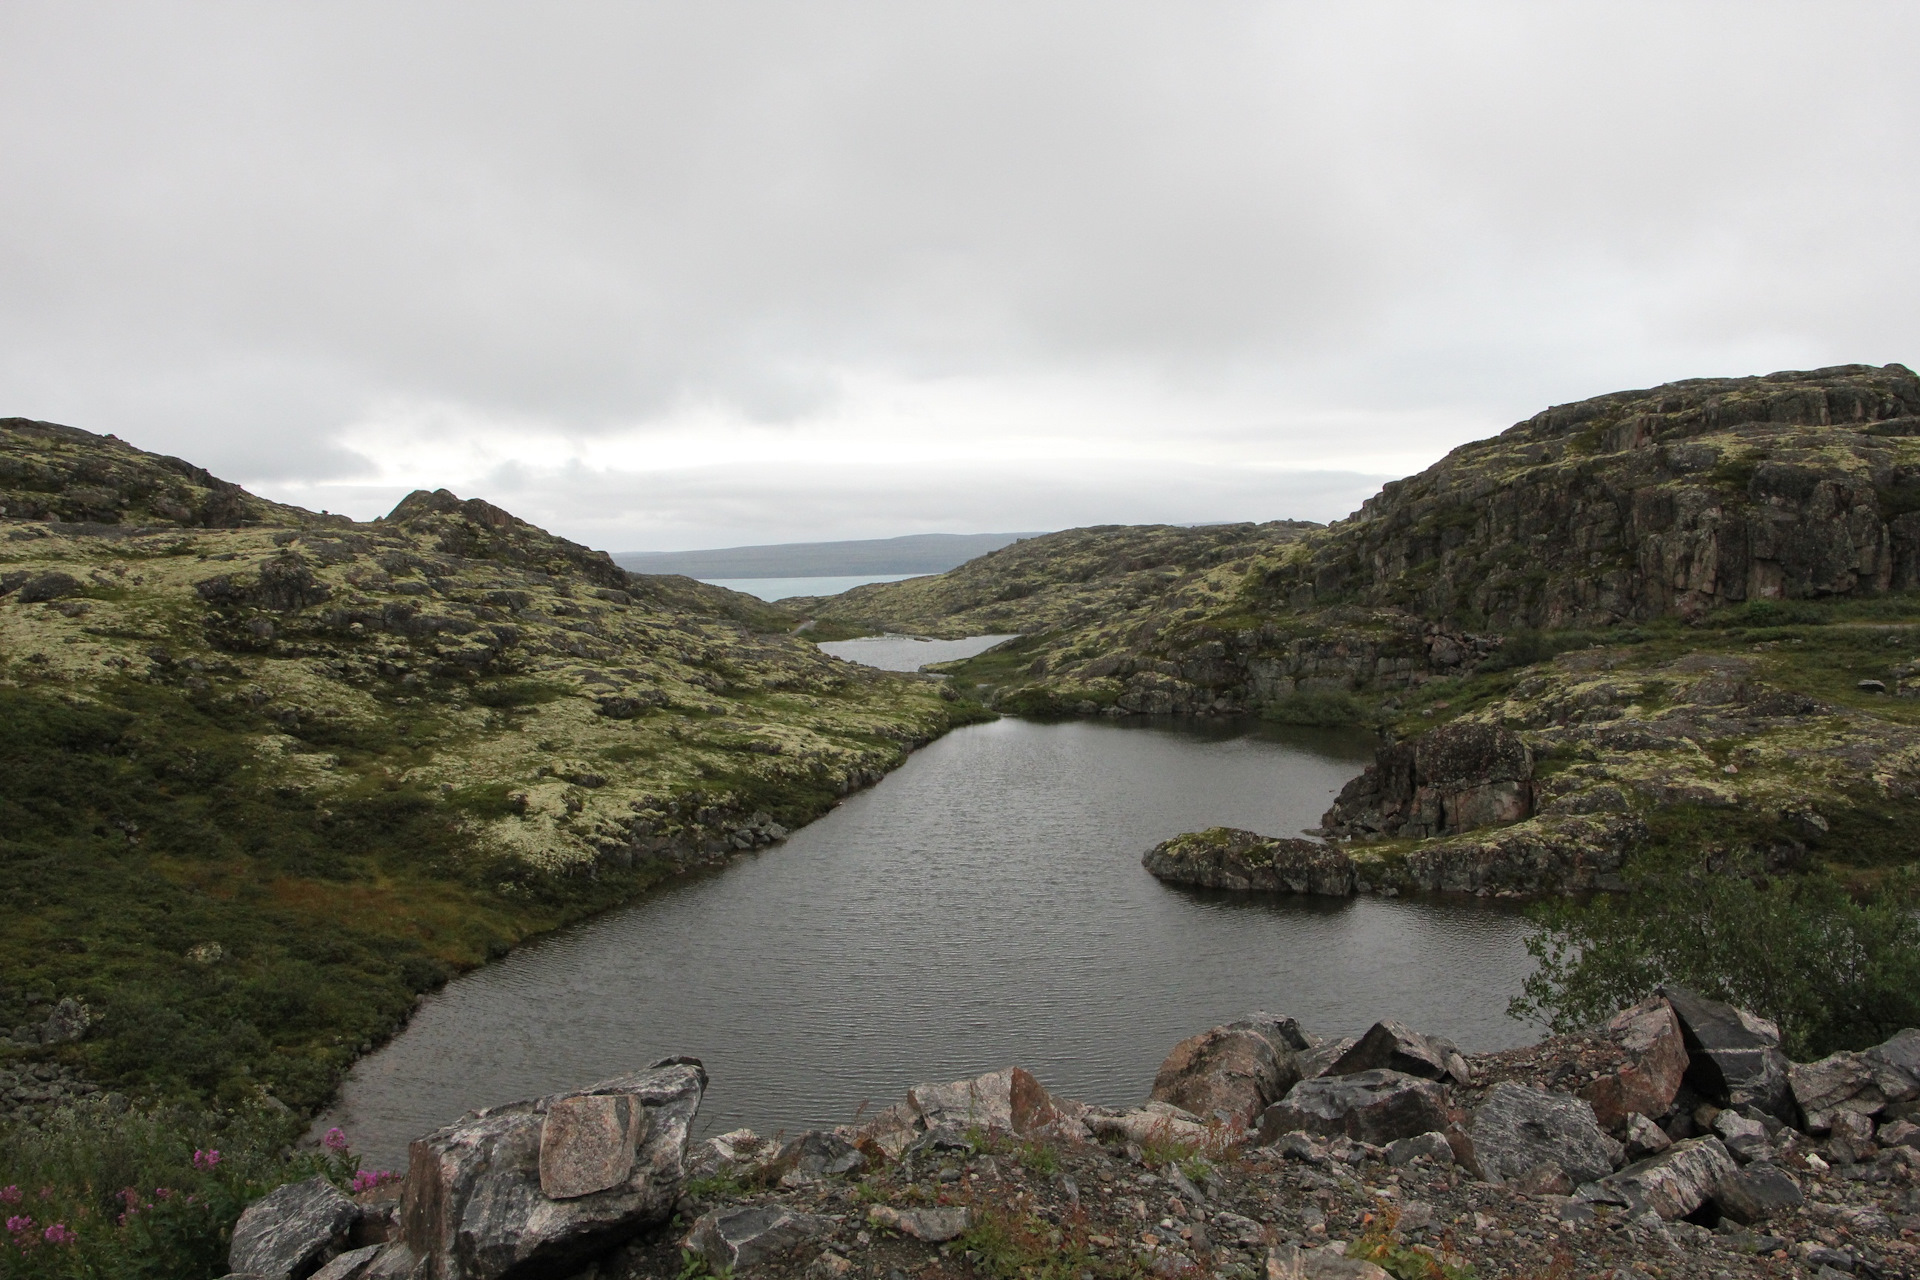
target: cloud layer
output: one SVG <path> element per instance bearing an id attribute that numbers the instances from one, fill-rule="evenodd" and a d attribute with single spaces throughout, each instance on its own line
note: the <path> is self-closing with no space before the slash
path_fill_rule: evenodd
<path id="1" fill-rule="evenodd" d="M 1913 235 L 1920 14 L 1910 6 L 1033 4 L 103 6 L 21 3 L 0 10 L 0 155 L 11 186 L 0 226 L 0 412 L 52 418 L 192 458 L 276 496 L 368 516 L 417 484 L 482 494 L 570 535 L 618 550 L 1144 520 L 1339 516 L 1373 487 L 1552 402 L 1679 377 L 1916 357 L 1920 238 Z"/>

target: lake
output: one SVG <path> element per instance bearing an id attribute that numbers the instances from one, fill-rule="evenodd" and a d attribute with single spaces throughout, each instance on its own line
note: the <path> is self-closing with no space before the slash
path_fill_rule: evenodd
<path id="1" fill-rule="evenodd" d="M 1353 1034 L 1388 1016 L 1481 1050 L 1528 1042 L 1538 1034 L 1503 1013 L 1529 970 L 1524 918 L 1511 908 L 1470 900 L 1324 900 L 1189 890 L 1161 884 L 1140 867 L 1141 853 L 1164 837 L 1220 823 L 1285 836 L 1316 824 L 1335 792 L 1371 758 L 1372 739 L 1346 732 L 1166 718 L 1039 723 L 1012 718 L 960 729 L 918 751 L 895 773 L 774 847 L 518 950 L 429 997 L 404 1033 L 356 1066 L 326 1124 L 341 1124 L 374 1167 L 404 1167 L 404 1142 L 473 1108 L 592 1082 L 676 1053 L 702 1057 L 712 1077 L 699 1132 L 745 1126 L 788 1133 L 848 1121 L 862 1105 L 886 1106 L 917 1081 L 955 1079 L 1018 1063 L 1063 1094 L 1110 1105 L 1144 1100 L 1161 1058 L 1179 1039 L 1257 1008 L 1290 1014 L 1319 1034 Z"/>

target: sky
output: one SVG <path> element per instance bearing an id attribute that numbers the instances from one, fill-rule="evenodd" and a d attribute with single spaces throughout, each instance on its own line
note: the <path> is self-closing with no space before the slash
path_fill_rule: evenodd
<path id="1" fill-rule="evenodd" d="M 1120 523 L 1342 517 L 1380 485 L 1553 404 L 1679 378 L 1920 359 L 1920 6 L 1909 3 L 1405 3 L 766 3 L 116 3 L 10 0 L 0 15 L 0 413 L 63 422 L 192 460 L 270 497 L 368 519 L 417 486 L 483 497 L 569 537 L 615 551 Z"/>

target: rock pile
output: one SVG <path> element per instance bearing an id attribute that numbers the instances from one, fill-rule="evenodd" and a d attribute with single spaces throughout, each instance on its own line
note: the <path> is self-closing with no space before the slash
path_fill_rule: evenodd
<path id="1" fill-rule="evenodd" d="M 1812 1064 L 1788 1064 L 1767 1022 L 1692 992 L 1669 987 L 1589 1033 L 1471 1058 L 1445 1040 L 1387 1021 L 1354 1040 L 1320 1041 L 1287 1017 L 1258 1012 L 1175 1045 L 1141 1106 L 1109 1109 L 1057 1097 L 1021 1068 L 921 1086 L 862 1123 L 775 1141 L 741 1130 L 689 1143 L 705 1072 L 684 1059 L 574 1092 L 475 1113 L 417 1142 L 403 1193 L 356 1204 L 319 1181 L 283 1188 L 250 1209 L 234 1233 L 234 1272 L 290 1280 L 626 1278 L 746 1273 L 820 1280 L 919 1273 L 944 1263 L 999 1276 L 1046 1264 L 1070 1274 L 1374 1280 L 1469 1264 L 1481 1274 L 1615 1274 L 1617 1268 L 1654 1265 L 1663 1277 L 1906 1275 L 1920 1257 L 1920 1030 Z"/>

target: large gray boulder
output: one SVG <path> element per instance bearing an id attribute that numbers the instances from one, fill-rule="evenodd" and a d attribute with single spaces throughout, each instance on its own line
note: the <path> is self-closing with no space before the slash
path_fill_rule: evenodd
<path id="1" fill-rule="evenodd" d="M 1717 1137 L 1710 1136 L 1678 1142 L 1659 1154 L 1630 1165 L 1580 1190 L 1584 1198 L 1625 1205 L 1634 1217 L 1650 1211 L 1669 1221 L 1690 1215 L 1711 1199 L 1722 1182 L 1739 1172 L 1733 1160 Z"/>
<path id="2" fill-rule="evenodd" d="M 1663 986 L 1658 993 L 1666 999 L 1680 1023 L 1689 1062 L 1685 1079 L 1698 1093 L 1717 1104 L 1737 1110 L 1749 1106 L 1784 1120 L 1794 1120 L 1789 1061 L 1780 1048 L 1780 1033 L 1774 1024 L 1723 1002 L 1712 1000 L 1683 987 Z"/>
<path id="3" fill-rule="evenodd" d="M 1356 1140 L 1384 1146 L 1400 1139 L 1447 1128 L 1447 1091 L 1443 1084 L 1394 1071 L 1376 1070 L 1341 1076 L 1327 1076 L 1301 1081 L 1262 1114 L 1258 1142 L 1269 1145 L 1292 1131 L 1326 1136 L 1344 1135 Z"/>
<path id="4" fill-rule="evenodd" d="M 1386 1070 L 1438 1081 L 1450 1081 L 1470 1087 L 1473 1075 L 1458 1048 L 1450 1040 L 1417 1032 L 1396 1021 L 1384 1020 L 1375 1024 L 1327 1069 L 1325 1074 L 1332 1076 L 1352 1075 L 1363 1071 Z"/>
<path id="5" fill-rule="evenodd" d="M 1755 1163 L 1723 1178 L 1714 1191 L 1713 1198 L 1722 1211 L 1739 1223 L 1751 1225 L 1764 1221 L 1774 1214 L 1796 1208 L 1804 1203 L 1803 1193 L 1792 1177 L 1771 1163 Z"/>
<path id="6" fill-rule="evenodd" d="M 1685 1077 L 1689 1061 L 1679 1021 L 1667 1001 L 1657 996 L 1617 1013 L 1601 1030 L 1600 1036 L 1610 1042 L 1620 1059 L 1618 1066 L 1594 1079 L 1580 1090 L 1602 1127 L 1617 1134 L 1625 1133 L 1632 1114 L 1653 1118 L 1667 1114 Z"/>
<path id="7" fill-rule="evenodd" d="M 1295 1054 L 1309 1046 L 1294 1019 L 1257 1012 L 1244 1019 L 1203 1032 L 1176 1045 L 1158 1070 L 1150 1097 L 1205 1118 L 1218 1118 L 1243 1129 L 1255 1123 L 1266 1107 L 1279 1100 L 1301 1077 Z"/>
<path id="8" fill-rule="evenodd" d="M 281 1186 L 247 1208 L 236 1223 L 229 1247 L 229 1267 L 232 1272 L 259 1276 L 264 1280 L 306 1280 L 343 1250 L 360 1211 L 353 1201 L 324 1178 L 317 1177 Z"/>
<path id="9" fill-rule="evenodd" d="M 776 1204 L 722 1208 L 698 1218 L 685 1242 L 688 1249 L 704 1258 L 715 1275 L 723 1275 L 734 1270 L 744 1270 L 832 1230 L 831 1220 Z"/>
<path id="10" fill-rule="evenodd" d="M 646 1070 L 566 1093 L 478 1111 L 413 1143 L 402 1211 L 404 1241 L 415 1256 L 428 1261 L 432 1280 L 487 1280 L 563 1270 L 668 1217 L 682 1183 L 689 1132 L 706 1084 L 705 1070 L 693 1059 L 668 1059 Z M 549 1122 L 561 1132 L 554 1142 L 545 1138 Z"/>
<path id="11" fill-rule="evenodd" d="M 1465 1130 L 1473 1171 L 1486 1180 L 1498 1183 L 1516 1182 L 1544 1166 L 1556 1166 L 1575 1186 L 1607 1177 L 1624 1157 L 1623 1147 L 1601 1129 L 1589 1104 L 1581 1099 L 1531 1088 L 1511 1082 L 1501 1082 L 1488 1091 Z"/>
<path id="12" fill-rule="evenodd" d="M 1824 1134 L 1832 1130 L 1835 1114 L 1849 1112 L 1877 1118 L 1890 1105 L 1920 1098 L 1920 1030 L 1906 1029 L 1882 1044 L 1863 1051 L 1841 1051 L 1811 1064 L 1794 1064 L 1789 1068 L 1792 1095 L 1803 1113 L 1808 1133 Z"/>

